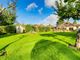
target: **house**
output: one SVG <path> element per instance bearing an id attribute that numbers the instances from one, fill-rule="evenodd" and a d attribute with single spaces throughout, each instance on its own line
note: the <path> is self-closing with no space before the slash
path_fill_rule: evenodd
<path id="1" fill-rule="evenodd" d="M 75 24 L 68 22 L 66 22 L 60 25 L 56 26 L 56 30 L 59 31 L 74 31 L 80 28 L 80 24 Z"/>
<path id="2" fill-rule="evenodd" d="M 21 25 L 16 25 L 16 33 L 24 33 L 25 29 L 25 27 Z"/>

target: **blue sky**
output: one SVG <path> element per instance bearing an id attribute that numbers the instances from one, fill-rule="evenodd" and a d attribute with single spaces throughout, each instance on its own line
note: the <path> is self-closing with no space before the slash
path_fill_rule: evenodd
<path id="1" fill-rule="evenodd" d="M 42 23 L 47 17 L 51 15 L 54 11 L 53 9 L 47 6 L 46 7 L 45 0 L 18 0 L 17 5 L 17 19 L 16 20 L 20 23 L 33 24 Z M 0 4 L 4 4 L 2 5 L 5 7 L 8 5 L 5 3 L 9 2 L 6 0 L 0 0 Z"/>
<path id="2" fill-rule="evenodd" d="M 17 2 L 17 6 L 16 4 L 17 8 L 16 6 L 17 14 L 16 13 L 17 17 L 16 19 L 19 23 L 26 24 L 49 24 L 56 25 L 56 23 L 59 17 L 58 16 L 53 14 L 55 11 L 52 7 L 51 9 L 52 6 L 56 8 L 55 1 L 57 0 L 18 0 Z M 3 7 L 7 7 L 7 5 L 8 1 L 11 1 L 9 0 L 0 0 L 0 4 L 4 5 L 3 6 Z M 72 18 L 71 20 L 70 18 L 70 22 L 73 22 Z"/>
<path id="3" fill-rule="evenodd" d="M 17 5 L 16 4 L 17 8 L 16 6 L 17 14 L 16 13 L 17 17 L 16 19 L 19 23 L 26 24 L 49 24 L 56 25 L 56 23 L 59 17 L 58 16 L 53 14 L 55 11 L 52 7 L 51 9 L 52 6 L 56 8 L 55 1 L 57 0 L 18 0 Z M 4 5 L 3 6 L 3 7 L 7 7 L 7 5 L 8 1 L 11 1 L 9 0 L 0 0 L 0 4 Z M 73 19 L 70 19 L 70 22 L 73 22 Z"/>
<path id="4" fill-rule="evenodd" d="M 25 23 L 35 24 L 36 23 L 41 23 L 43 19 L 44 19 L 53 12 L 53 9 L 49 8 L 45 6 L 44 0 L 19 0 L 17 4 L 17 12 L 18 18 L 16 19 L 20 22 Z M 33 6 L 34 8 L 30 10 L 26 10 L 28 9 L 26 8 L 32 4 L 37 6 L 38 7 Z M 41 13 L 39 13 L 39 10 L 42 9 Z"/>

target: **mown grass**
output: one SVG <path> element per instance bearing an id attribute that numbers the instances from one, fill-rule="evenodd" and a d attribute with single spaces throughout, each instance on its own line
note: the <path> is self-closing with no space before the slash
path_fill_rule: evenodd
<path id="1" fill-rule="evenodd" d="M 44 40 L 44 41 L 43 40 L 37 43 L 33 49 L 31 54 L 31 60 L 80 60 L 80 57 L 77 55 L 78 53 L 78 52 L 68 47 L 65 45 L 58 42 L 53 42 L 48 40 Z M 76 54 L 77 53 L 77 54 Z"/>
<path id="2" fill-rule="evenodd" d="M 52 32 L 49 32 L 45 33 L 36 33 L 30 34 L 32 33 L 18 34 L 9 36 L 1 37 L 0 40 L 0 48 L 1 50 L 4 46 L 9 45 L 6 47 L 7 55 L 3 56 L 0 56 L 0 60 L 79 60 L 80 58 L 80 52 L 68 47 L 69 43 L 70 44 L 74 45 L 75 44 L 76 34 L 73 32 L 58 32 L 54 33 Z M 12 42 L 14 43 L 11 43 Z"/>

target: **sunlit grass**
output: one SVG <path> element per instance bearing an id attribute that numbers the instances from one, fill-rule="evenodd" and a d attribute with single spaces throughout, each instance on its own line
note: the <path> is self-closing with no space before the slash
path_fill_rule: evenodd
<path id="1" fill-rule="evenodd" d="M 51 49 L 52 46 L 52 51 L 48 54 L 54 53 L 53 54 L 55 54 L 54 50 L 55 51 L 59 50 L 58 51 L 57 53 L 56 51 L 57 54 L 60 50 L 61 54 L 61 56 L 59 59 L 61 60 L 61 58 L 62 56 L 65 60 L 69 60 L 68 59 L 70 60 L 71 59 L 72 60 L 74 59 L 72 58 L 73 56 L 75 60 L 77 57 L 79 60 L 80 55 L 79 57 L 79 52 L 76 51 L 76 52 L 70 48 L 68 47 L 68 43 L 74 45 L 75 43 L 75 33 L 71 32 L 61 32 L 63 33 L 59 32 L 53 33 L 54 32 L 50 32 L 44 33 L 46 32 L 43 33 L 33 33 L 32 35 L 32 33 L 18 34 L 5 37 L 7 36 L 3 37 L 1 37 L 0 40 L 0 49 L 8 44 L 12 42 L 13 42 L 15 43 L 10 44 L 7 48 L 6 46 L 7 55 L 6 56 L 2 56 L 1 55 L 0 60 L 6 60 L 4 59 L 11 60 L 31 60 L 31 56 L 32 50 L 36 47 L 34 47 L 36 43 L 42 40 L 48 40 L 52 42 L 52 43 L 56 42 L 58 43 L 54 45 L 53 43 L 51 46 L 51 47 L 46 47 L 48 48 L 46 49 L 50 48 Z M 70 55 L 70 59 L 66 56 L 69 54 L 67 53 L 70 53 L 70 51 L 72 56 L 71 56 Z M 43 43 L 41 43 L 40 44 L 42 44 L 42 45 L 39 45 L 42 47 L 43 44 L 44 43 L 46 45 L 47 46 L 44 42 Z M 42 50 L 43 52 L 46 50 L 41 49 L 39 50 Z M 64 58 L 64 54 L 62 54 L 63 53 L 65 53 L 65 56 Z M 59 46 L 61 50 L 58 49 Z M 45 55 L 46 55 L 46 53 L 42 53 Z M 16 42 L 14 42 L 15 40 Z M 43 48 L 45 48 L 44 46 Z M 46 51 L 47 53 L 47 49 Z M 57 56 L 59 56 L 58 54 Z M 24 38 L 21 38 L 22 37 Z"/>

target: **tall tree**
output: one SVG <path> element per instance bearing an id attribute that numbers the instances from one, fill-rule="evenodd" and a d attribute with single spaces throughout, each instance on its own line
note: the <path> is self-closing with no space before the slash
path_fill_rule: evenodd
<path id="1" fill-rule="evenodd" d="M 16 0 L 11 0 L 11 2 L 9 3 L 7 8 L 3 8 L 1 5 L 0 9 L 1 13 L 0 11 L 0 25 L 10 25 L 15 23 L 16 17 Z"/>
<path id="2" fill-rule="evenodd" d="M 68 21 L 66 22 L 69 22 L 69 19 L 72 18 L 73 18 L 75 24 L 76 21 L 76 24 L 78 19 L 79 21 L 80 17 L 80 1 L 78 0 L 57 0 L 56 3 L 57 10 L 56 8 L 54 8 L 57 13 L 58 16 L 60 17 L 57 23 L 60 24 L 58 23 L 64 22 L 64 19 Z"/>
<path id="3" fill-rule="evenodd" d="M 78 0 L 63 0 L 69 4 L 66 5 L 69 5 L 68 10 L 67 10 L 70 15 L 70 17 L 72 17 L 74 21 L 73 23 L 77 23 L 77 19 L 78 21 L 80 18 L 80 1 Z"/>
<path id="4" fill-rule="evenodd" d="M 59 25 L 63 23 L 64 22 L 63 15 L 64 15 L 62 11 L 63 9 L 64 11 L 64 9 L 63 5 L 62 0 L 54 2 L 56 3 L 56 8 L 52 7 L 55 9 L 56 13 L 59 17 L 59 20 L 57 21 L 57 25 Z"/>
<path id="5" fill-rule="evenodd" d="M 63 13 L 61 16 L 61 12 L 59 16 L 62 17 L 64 18 L 62 19 L 68 18 L 68 20 L 71 16 L 74 20 L 74 23 L 76 23 L 76 21 L 80 19 L 80 0 L 64 0 L 64 2 L 68 4 L 64 5 L 67 7 L 64 9 L 60 8 L 62 9 L 57 11 L 59 11 L 58 14 L 61 10 Z M 75 44 L 75 45 L 79 50 L 80 48 L 80 29 L 77 33 L 77 38 Z M 65 10 L 65 11 L 64 12 L 64 10 Z"/>

